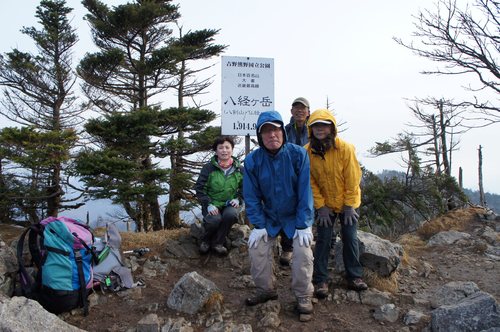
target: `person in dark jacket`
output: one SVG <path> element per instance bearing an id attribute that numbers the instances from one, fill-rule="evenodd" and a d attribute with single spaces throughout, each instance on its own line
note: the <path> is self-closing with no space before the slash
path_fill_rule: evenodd
<path id="1" fill-rule="evenodd" d="M 292 106 L 291 111 L 292 116 L 290 120 L 290 123 L 285 126 L 285 130 L 287 135 L 287 142 L 295 144 L 302 146 L 304 146 L 309 142 L 307 122 L 310 114 L 310 107 L 309 103 L 307 99 L 302 97 L 298 97 L 292 102 Z"/>
<path id="2" fill-rule="evenodd" d="M 227 254 L 227 250 L 224 246 L 225 240 L 233 224 L 237 223 L 239 208 L 241 203 L 242 175 L 240 162 L 232 155 L 234 147 L 234 142 L 232 138 L 228 136 L 221 136 L 216 139 L 213 145 L 213 149 L 216 153 L 206 165 L 202 169 L 195 185 L 196 195 L 202 207 L 203 222 L 205 233 L 200 244 L 199 251 L 204 254 L 208 252 L 211 248 L 218 254 L 223 255 Z"/>
<path id="3" fill-rule="evenodd" d="M 288 143 L 282 119 L 277 111 L 267 111 L 259 115 L 256 128 L 258 140 L 260 147 L 249 154 L 245 159 L 243 187 L 247 218 L 254 227 L 248 239 L 251 268 L 251 274 L 257 289 L 254 295 L 246 299 L 246 304 L 251 306 L 278 298 L 273 270 L 273 252 L 278 234 L 283 231 L 287 237 L 293 239 L 292 274 L 292 290 L 296 298 L 298 311 L 302 314 L 309 314 L 313 313 L 312 297 L 314 289 L 312 284 L 313 262 L 312 246 L 313 235 L 311 229 L 313 221 L 313 200 L 310 179 L 309 158 L 305 149 L 297 145 Z"/>
<path id="4" fill-rule="evenodd" d="M 308 100 L 303 97 L 297 97 L 292 103 L 291 113 L 292 115 L 290 123 L 285 126 L 285 130 L 287 137 L 287 141 L 295 145 L 304 146 L 309 142 L 308 135 L 307 121 L 310 114 L 310 106 Z M 279 261 L 281 265 L 288 266 L 290 263 L 292 257 L 293 247 L 293 239 L 288 238 L 282 231 L 280 237 L 281 251 Z"/>

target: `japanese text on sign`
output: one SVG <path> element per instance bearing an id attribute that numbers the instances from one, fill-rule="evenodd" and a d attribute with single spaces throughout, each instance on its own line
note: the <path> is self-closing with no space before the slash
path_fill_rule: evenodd
<path id="1" fill-rule="evenodd" d="M 222 57 L 222 109 L 221 120 L 222 134 L 229 135 L 255 135 L 255 128 L 257 119 L 261 112 L 274 109 L 274 60 L 266 58 L 232 57 Z"/>

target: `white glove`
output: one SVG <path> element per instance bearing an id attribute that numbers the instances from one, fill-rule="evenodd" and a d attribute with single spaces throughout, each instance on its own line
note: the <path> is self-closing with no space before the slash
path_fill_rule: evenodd
<path id="1" fill-rule="evenodd" d="M 233 199 L 229 201 L 229 205 L 235 208 L 238 208 L 239 206 L 239 201 L 236 197 L 235 199 Z"/>
<path id="2" fill-rule="evenodd" d="M 312 232 L 311 227 L 307 227 L 309 228 L 301 229 L 296 229 L 295 233 L 293 237 L 294 239 L 299 236 L 299 245 L 307 247 L 311 246 L 313 240 L 313 236 Z"/>
<path id="3" fill-rule="evenodd" d="M 260 229 L 254 228 L 250 234 L 248 241 L 249 248 L 256 248 L 259 242 L 263 237 L 265 243 L 268 241 L 268 234 L 266 229 L 264 228 Z"/>
<path id="4" fill-rule="evenodd" d="M 208 205 L 208 206 L 207 210 L 209 215 L 215 215 L 219 214 L 219 212 L 218 208 L 213 205 Z"/>

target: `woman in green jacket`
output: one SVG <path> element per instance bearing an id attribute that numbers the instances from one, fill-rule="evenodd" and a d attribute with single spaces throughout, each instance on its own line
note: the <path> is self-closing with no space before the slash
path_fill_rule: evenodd
<path id="1" fill-rule="evenodd" d="M 202 239 L 199 250 L 203 254 L 207 253 L 211 247 L 218 255 L 223 255 L 227 254 L 227 250 L 224 246 L 225 239 L 233 224 L 237 222 L 238 218 L 238 211 L 241 201 L 242 178 L 241 165 L 237 158 L 233 157 L 234 142 L 232 138 L 228 136 L 221 136 L 216 139 L 213 145 L 213 149 L 216 153 L 207 164 L 205 164 L 200 173 L 197 181 L 195 187 L 197 197 L 202 207 L 203 222 L 205 233 Z"/>

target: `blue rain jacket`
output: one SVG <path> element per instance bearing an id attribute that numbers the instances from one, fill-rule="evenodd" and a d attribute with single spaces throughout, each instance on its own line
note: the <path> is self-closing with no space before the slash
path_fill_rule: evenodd
<path id="1" fill-rule="evenodd" d="M 303 147 L 287 142 L 282 119 L 279 113 L 275 111 L 262 112 L 257 121 L 257 135 L 260 147 L 248 155 L 245 160 L 243 180 L 243 194 L 245 202 L 247 216 L 251 224 L 260 229 L 265 228 L 271 237 L 276 237 L 282 228 L 288 237 L 292 238 L 296 229 L 303 229 L 311 226 L 313 222 L 313 199 L 310 181 L 310 166 L 308 154 Z M 284 139 L 284 143 L 278 153 L 273 155 L 267 151 L 258 132 L 259 126 L 268 121 L 281 123 Z"/>

